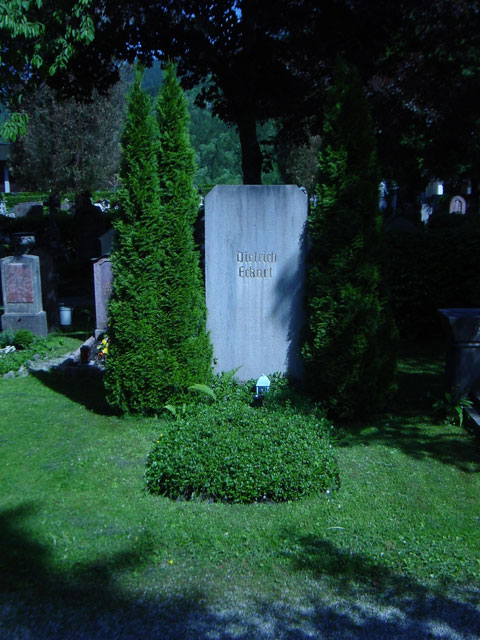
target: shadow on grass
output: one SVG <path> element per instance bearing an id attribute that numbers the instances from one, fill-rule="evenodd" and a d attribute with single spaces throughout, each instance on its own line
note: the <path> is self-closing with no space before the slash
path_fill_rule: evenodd
<path id="1" fill-rule="evenodd" d="M 475 473 L 480 471 L 480 442 L 476 433 L 469 433 L 461 427 L 439 423 L 432 412 L 433 404 L 444 397 L 445 389 L 445 378 L 443 359 L 429 355 L 409 356 L 402 358 L 397 376 L 398 392 L 387 413 L 377 416 L 367 425 L 348 425 L 342 431 L 338 446 L 380 444 L 393 447 L 416 459 L 430 458 L 458 468 L 467 473 Z"/>
<path id="2" fill-rule="evenodd" d="M 478 438 L 459 427 L 444 425 L 435 425 L 427 424 L 417 416 L 393 414 L 377 418 L 375 427 L 354 426 L 346 428 L 342 433 L 337 443 L 341 448 L 358 444 L 367 445 L 375 445 L 379 444 L 397 449 L 415 459 L 433 459 L 445 464 L 455 467 L 466 473 L 480 473 L 480 444 Z"/>
<path id="3" fill-rule="evenodd" d="M 461 596 L 446 595 L 445 586 L 431 587 L 421 584 L 410 578 L 396 573 L 359 554 L 340 549 L 330 542 L 314 536 L 299 537 L 292 531 L 290 536 L 297 550 L 291 558 L 292 564 L 297 571 L 308 572 L 330 595 L 330 606 L 326 606 L 325 596 L 311 597 L 308 605 L 311 609 L 311 624 L 319 633 L 312 636 L 297 636 L 302 637 L 378 640 L 388 638 L 422 639 L 429 638 L 455 639 L 462 638 L 479 638 L 476 634 L 480 629 L 480 611 L 478 607 L 479 589 L 471 586 L 462 590 Z"/>
<path id="4" fill-rule="evenodd" d="M 130 545 L 124 551 L 86 563 L 68 573 L 59 569 L 49 548 L 35 540 L 27 521 L 36 512 L 33 506 L 26 504 L 0 513 L 0 637 L 4 640 L 34 638 L 38 640 L 62 640 L 82 638 L 90 640 L 137 640 L 143 638 L 150 640 L 256 640 L 365 639 L 406 638 L 410 639 L 441 638 L 445 640 L 474 637 L 470 632 L 480 628 L 480 613 L 473 605 L 440 595 L 409 579 L 397 576 L 382 567 L 372 565 L 366 558 L 341 551 L 332 544 L 313 537 L 298 538 L 292 533 L 297 551 L 291 559 L 295 570 L 310 573 L 317 580 L 306 599 L 289 601 L 287 593 L 277 601 L 255 594 L 247 594 L 247 600 L 239 600 L 230 593 L 225 595 L 226 607 L 214 608 L 205 604 L 205 595 L 193 588 L 186 594 L 141 596 L 141 581 L 135 594 L 122 590 L 116 580 L 122 572 L 133 571 L 148 562 L 148 539 Z M 433 633 L 436 624 L 440 633 Z M 325 578 L 330 582 L 325 590 Z"/>
<path id="5" fill-rule="evenodd" d="M 33 539 L 24 522 L 35 512 L 34 507 L 25 504 L 14 509 L 6 510 L 0 513 L 0 637 L 4 640 L 27 638 L 58 640 L 78 638 L 92 639 L 143 638 L 176 638 L 180 640 L 190 638 L 207 638 L 205 628 L 215 628 L 217 622 L 201 604 L 201 594 L 194 593 L 183 596 L 173 596 L 149 601 L 144 598 L 135 599 L 117 586 L 115 576 L 124 571 L 132 570 L 141 565 L 147 546 L 145 539 L 122 552 L 87 563 L 70 573 L 64 573 L 55 566 L 49 548 Z"/>
<path id="6" fill-rule="evenodd" d="M 67 397 L 76 403 L 83 405 L 89 410 L 100 415 L 119 415 L 116 411 L 109 406 L 105 398 L 105 392 L 102 375 L 80 374 L 71 376 L 56 372 L 32 371 L 31 374 L 43 384 L 54 391 Z"/>

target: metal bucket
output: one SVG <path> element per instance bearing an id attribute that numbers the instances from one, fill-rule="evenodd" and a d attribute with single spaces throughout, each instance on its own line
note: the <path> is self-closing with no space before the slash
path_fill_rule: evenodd
<path id="1" fill-rule="evenodd" d="M 72 307 L 64 306 L 59 306 L 59 318 L 60 326 L 71 326 L 72 322 Z"/>

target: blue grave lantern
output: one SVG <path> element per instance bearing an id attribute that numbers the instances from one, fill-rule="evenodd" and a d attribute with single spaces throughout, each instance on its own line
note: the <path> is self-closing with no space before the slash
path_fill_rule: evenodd
<path id="1" fill-rule="evenodd" d="M 256 383 L 256 391 L 257 397 L 262 396 L 270 390 L 270 381 L 268 377 L 264 374 L 262 374 L 259 378 Z"/>

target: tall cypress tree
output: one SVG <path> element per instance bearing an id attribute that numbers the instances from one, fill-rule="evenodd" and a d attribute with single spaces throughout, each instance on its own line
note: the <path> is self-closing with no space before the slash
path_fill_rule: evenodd
<path id="1" fill-rule="evenodd" d="M 194 184 L 195 167 L 194 151 L 190 141 L 188 109 L 184 95 L 176 76 L 174 64 L 167 64 L 164 70 L 164 80 L 157 101 L 156 109 L 159 134 L 157 152 L 162 208 L 162 220 L 164 252 L 160 280 L 164 303 L 162 321 L 165 340 L 162 346 L 172 383 L 177 388 L 199 382 L 206 383 L 210 381 L 212 369 L 212 349 L 206 329 L 206 303 L 198 252 L 194 244 L 193 227 L 198 215 L 199 197 Z"/>
<path id="2" fill-rule="evenodd" d="M 378 211 L 378 173 L 373 125 L 358 74 L 348 70 L 344 63 L 338 62 L 333 84 L 328 95 L 324 116 L 324 129 L 319 159 L 319 184 L 317 190 L 317 205 L 310 211 L 309 228 L 311 243 L 310 261 L 307 284 L 307 319 L 303 352 L 306 369 L 306 382 L 311 392 L 326 403 L 332 414 L 346 418 L 362 417 L 384 406 L 393 388 L 396 332 L 382 288 L 380 265 L 382 252 L 382 223 Z"/>
<path id="3" fill-rule="evenodd" d="M 193 188 L 189 189 L 188 183 L 179 181 L 173 189 L 175 203 L 169 202 L 165 185 L 171 185 L 177 171 L 181 176 L 184 158 L 180 157 L 174 169 L 169 165 L 176 163 L 174 158 L 166 158 L 162 165 L 162 181 L 159 172 L 159 133 L 156 119 L 152 114 L 150 99 L 141 88 L 141 74 L 137 73 L 134 85 L 129 95 L 127 114 L 122 139 L 121 187 L 119 191 L 120 207 L 115 219 L 116 241 L 112 257 L 114 283 L 109 308 L 109 325 L 110 345 L 105 381 L 108 401 L 123 412 L 149 414 L 158 411 L 168 399 L 180 393 L 190 384 L 207 381 L 210 371 L 210 348 L 205 330 L 205 316 L 201 301 L 201 281 L 198 273 L 198 259 L 194 253 L 191 220 L 196 212 Z M 184 297 L 190 295 L 189 304 L 196 309 L 195 326 L 190 322 L 191 336 L 187 335 L 178 319 L 184 312 Z M 200 367 L 192 346 L 201 334 L 205 347 L 205 354 Z M 197 273 L 192 268 L 185 274 L 184 262 L 197 266 Z M 176 236 L 181 228 L 183 241 Z M 178 126 L 172 120 L 171 127 Z"/>

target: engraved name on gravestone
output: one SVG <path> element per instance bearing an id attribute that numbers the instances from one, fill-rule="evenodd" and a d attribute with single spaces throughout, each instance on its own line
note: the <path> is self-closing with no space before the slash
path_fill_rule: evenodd
<path id="1" fill-rule="evenodd" d="M 2 330 L 11 329 L 17 330 L 21 328 L 27 329 L 40 336 L 47 336 L 47 324 L 46 315 L 42 305 L 40 266 L 39 257 L 32 255 L 9 256 L 1 260 L 1 274 L 3 295 L 4 313 L 2 317 Z"/>
<path id="2" fill-rule="evenodd" d="M 108 322 L 107 313 L 108 302 L 112 292 L 113 278 L 112 264 L 109 258 L 103 257 L 96 261 L 93 266 L 94 272 L 95 309 L 96 311 L 96 326 L 95 337 L 97 340 L 99 336 L 106 331 Z"/>
<path id="3" fill-rule="evenodd" d="M 240 379 L 258 378 L 262 374 L 281 372 L 293 377 L 300 377 L 302 372 L 299 345 L 300 332 L 304 320 L 303 303 L 303 289 L 305 277 L 305 239 L 308 204 L 307 194 L 294 185 L 281 186 L 230 185 L 215 187 L 207 196 L 205 202 L 205 265 L 208 323 L 217 371 L 227 371 L 239 368 L 237 375 Z"/>

